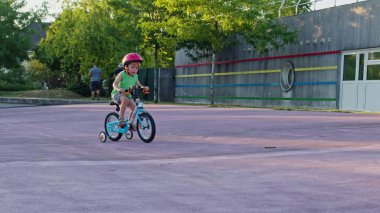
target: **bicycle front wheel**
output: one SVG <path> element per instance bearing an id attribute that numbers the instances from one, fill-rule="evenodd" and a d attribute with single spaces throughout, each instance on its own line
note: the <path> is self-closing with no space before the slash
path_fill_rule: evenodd
<path id="1" fill-rule="evenodd" d="M 143 114 L 142 112 L 139 116 L 141 120 L 137 120 L 137 131 L 140 138 L 140 139 L 146 143 L 150 143 L 154 138 L 156 133 L 156 130 L 155 123 L 152 116 L 149 113 L 145 112 Z"/>
<path id="2" fill-rule="evenodd" d="M 118 124 L 119 124 L 118 120 L 119 116 L 118 113 L 112 112 L 108 114 L 105 119 L 105 131 L 109 139 L 113 141 L 118 141 L 122 136 L 122 134 L 118 132 L 119 129 Z"/>

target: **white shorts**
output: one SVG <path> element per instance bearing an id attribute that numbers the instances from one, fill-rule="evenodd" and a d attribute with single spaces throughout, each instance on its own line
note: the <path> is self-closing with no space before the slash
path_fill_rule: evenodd
<path id="1" fill-rule="evenodd" d="M 112 100 L 119 104 L 121 103 L 121 100 L 120 100 L 122 96 L 125 96 L 123 94 L 117 93 L 113 95 L 112 96 Z M 132 98 L 126 97 L 130 100 L 132 100 Z"/>

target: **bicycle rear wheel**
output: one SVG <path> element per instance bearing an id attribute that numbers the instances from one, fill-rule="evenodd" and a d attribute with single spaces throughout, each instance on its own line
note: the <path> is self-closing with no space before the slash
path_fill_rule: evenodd
<path id="1" fill-rule="evenodd" d="M 154 138 L 156 133 L 156 129 L 154 120 L 152 116 L 149 113 L 145 112 L 139 115 L 141 122 L 138 119 L 137 122 L 137 131 L 140 138 L 140 139 L 146 143 L 150 143 Z"/>
<path id="2" fill-rule="evenodd" d="M 113 141 L 118 141 L 122 136 L 122 134 L 117 131 L 119 130 L 118 123 L 119 123 L 118 120 L 119 116 L 118 113 L 112 112 L 108 114 L 105 119 L 105 131 L 109 139 Z"/>

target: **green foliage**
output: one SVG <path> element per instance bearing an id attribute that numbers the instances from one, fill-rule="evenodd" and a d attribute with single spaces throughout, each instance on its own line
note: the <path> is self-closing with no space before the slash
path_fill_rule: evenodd
<path id="1" fill-rule="evenodd" d="M 230 46 L 235 45 L 239 42 L 239 36 L 243 36 L 258 52 L 263 53 L 270 47 L 277 48 L 294 41 L 296 37 L 296 33 L 290 30 L 276 19 L 278 15 L 278 10 L 271 0 L 231 0 L 227 1 L 217 0 L 179 0 L 175 1 L 169 0 L 156 0 L 158 6 L 166 8 L 169 12 L 170 17 L 167 22 L 167 31 L 178 38 L 179 42 L 178 48 L 185 48 L 188 55 L 197 58 L 207 57 L 212 53 L 217 53 Z"/>
<path id="2" fill-rule="evenodd" d="M 43 16 L 46 12 L 46 7 L 43 8 L 37 11 L 26 12 L 22 12 L 21 9 L 25 4 L 25 0 L 1 0 L 0 5 L 0 67 L 11 68 L 20 66 L 21 62 L 27 58 L 27 50 L 30 50 L 30 39 L 32 31 L 30 27 L 34 22 L 38 22 Z"/>
<path id="3" fill-rule="evenodd" d="M 154 0 L 131 0 L 131 6 L 136 9 L 139 15 L 137 21 L 138 25 L 137 26 L 143 40 L 140 46 L 143 54 L 148 59 L 144 65 L 146 67 L 154 67 L 155 64 L 157 67 L 174 67 L 174 60 L 176 41 L 175 37 L 167 32 L 167 22 L 169 18 L 169 14 L 166 8 L 157 6 Z M 152 59 L 156 60 L 156 64 Z"/>
<path id="4" fill-rule="evenodd" d="M 207 57 L 212 53 L 217 53 L 230 46 L 238 44 L 242 37 L 261 53 L 266 51 L 269 47 L 279 48 L 294 41 L 297 34 L 278 22 L 279 1 L 265 0 L 130 0 L 79 0 L 73 1 L 65 0 L 63 6 L 63 11 L 56 20 L 49 28 L 46 39 L 42 40 L 40 47 L 36 50 L 37 58 L 40 62 L 45 63 L 51 72 L 61 74 L 57 76 L 64 85 L 72 85 L 79 80 L 88 80 L 88 72 L 95 60 L 103 72 L 103 76 L 109 76 L 126 53 L 138 50 L 144 59 L 143 67 L 147 68 L 156 66 L 163 67 L 170 67 L 174 65 L 175 48 L 185 48 L 189 54 L 201 58 Z M 294 2 L 299 0 L 290 0 Z"/>
<path id="5" fill-rule="evenodd" d="M 71 91 L 63 89 L 58 89 L 54 90 L 48 89 L 50 90 L 40 90 L 20 91 L 9 91 L 5 92 L 1 91 L 0 96 L 5 97 L 9 97 L 28 98 L 40 98 L 61 99 L 83 99 L 84 97 Z"/>
<path id="6" fill-rule="evenodd" d="M 35 85 L 32 84 L 29 77 L 25 71 L 24 67 L 20 66 L 20 67 L 10 69 L 0 69 L 0 91 L 12 91 L 27 90 L 35 88 Z"/>
<path id="7" fill-rule="evenodd" d="M 89 96 L 91 93 L 90 86 L 90 82 L 88 81 L 83 81 L 85 82 L 80 81 L 78 82 L 70 82 L 67 87 L 69 90 L 81 95 L 85 96 Z"/>
<path id="8" fill-rule="evenodd" d="M 95 61 L 104 72 L 105 76 L 113 71 L 124 55 L 135 50 L 139 43 L 139 38 L 134 35 L 137 33 L 133 19 L 133 11 L 124 5 L 122 1 L 112 1 L 102 0 L 98 1 L 90 0 L 81 0 L 73 3 L 67 2 L 63 11 L 53 24 L 49 28 L 46 39 L 41 42 L 41 51 L 44 55 L 44 61 L 51 65 L 58 61 L 60 71 L 63 72 L 67 82 L 75 81 L 80 76 L 87 76 L 89 70 Z"/>
<path id="9" fill-rule="evenodd" d="M 143 56 L 144 60 L 143 67 L 154 67 L 157 61 L 157 66 L 164 67 L 173 66 L 174 62 L 175 48 L 176 40 L 164 31 L 166 22 L 166 12 L 155 5 L 153 0 L 132 0 L 128 1 L 122 0 L 79 0 L 77 1 L 64 1 L 63 11 L 52 24 L 48 29 L 46 38 L 42 40 L 40 45 L 36 50 L 36 59 L 48 66 L 49 70 L 43 71 L 47 74 L 45 77 L 51 76 L 51 73 L 60 73 L 59 77 L 62 83 L 75 91 L 83 90 L 84 86 L 76 84 L 77 80 L 87 81 L 89 70 L 94 62 L 103 70 L 103 78 L 108 78 L 126 53 L 138 51 Z"/>
<path id="10" fill-rule="evenodd" d="M 6 69 L 0 69 L 0 79 L 4 81 L 6 81 L 10 83 L 18 83 L 16 82 L 25 83 L 27 80 L 27 75 L 25 75 L 25 69 L 22 67 L 16 67 L 18 68 Z"/>
<path id="11" fill-rule="evenodd" d="M 0 80 L 0 91 L 18 91 L 31 90 L 35 89 L 35 86 L 30 84 L 16 83 L 10 83 L 6 81 Z"/>
<path id="12" fill-rule="evenodd" d="M 60 72 L 53 71 L 48 68 L 46 64 L 44 64 L 34 58 L 27 63 L 26 68 L 27 72 L 30 76 L 32 81 L 42 86 L 46 83 L 49 89 L 50 88 L 58 88 L 62 87 L 63 79 Z"/>

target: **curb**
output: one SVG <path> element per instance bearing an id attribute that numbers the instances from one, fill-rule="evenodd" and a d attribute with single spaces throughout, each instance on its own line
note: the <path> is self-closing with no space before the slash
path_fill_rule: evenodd
<path id="1" fill-rule="evenodd" d="M 10 98 L 0 97 L 0 103 L 18 104 L 22 104 L 41 105 L 61 105 L 80 104 L 88 104 L 99 103 L 103 103 L 103 101 L 95 101 L 77 100 L 57 99 L 36 98 Z"/>

